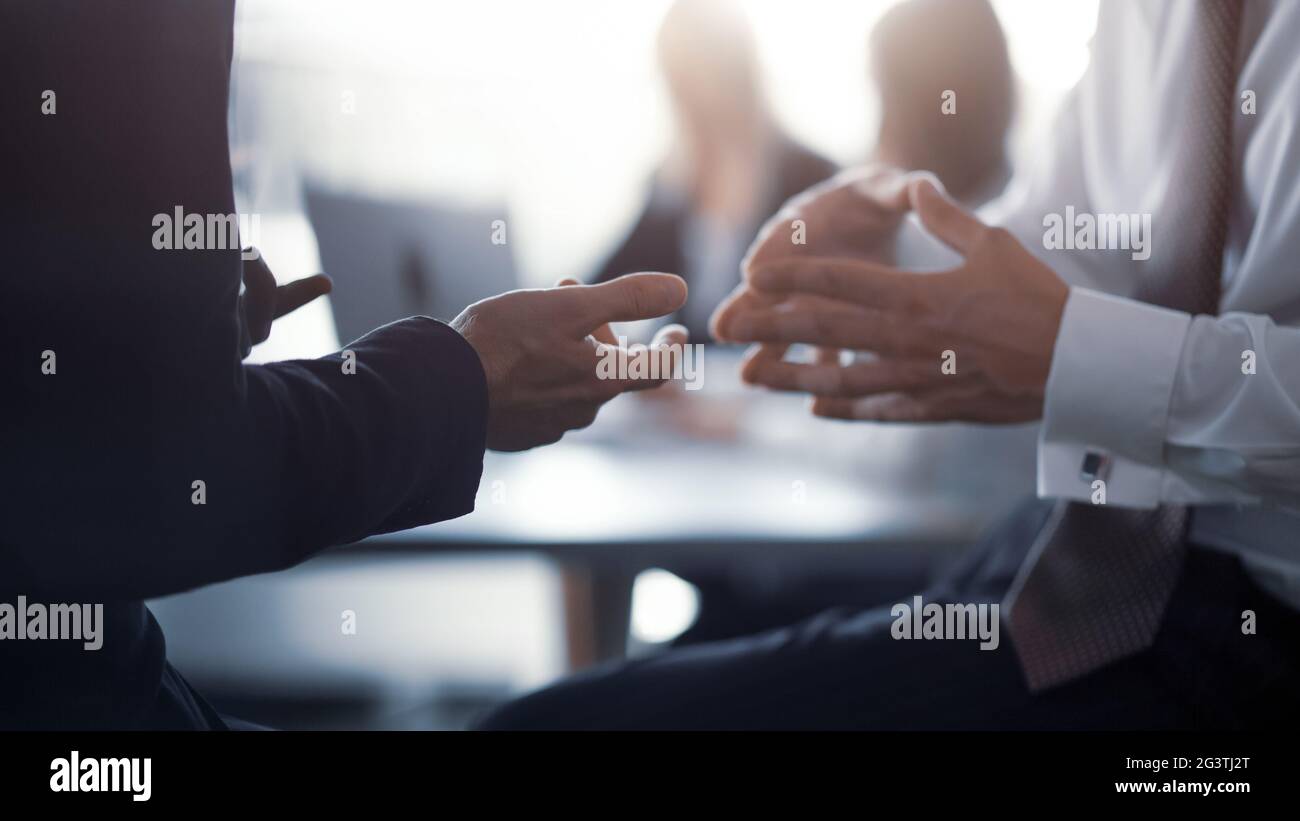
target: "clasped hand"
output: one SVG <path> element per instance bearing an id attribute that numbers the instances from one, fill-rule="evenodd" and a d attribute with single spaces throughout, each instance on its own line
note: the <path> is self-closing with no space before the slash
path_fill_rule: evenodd
<path id="1" fill-rule="evenodd" d="M 1004 229 L 988 226 L 946 196 L 929 175 L 909 174 L 877 167 L 843 173 L 793 199 L 763 227 L 742 264 L 743 282 L 712 316 L 712 332 L 721 341 L 754 343 L 741 368 L 744 381 L 777 390 L 809 393 L 815 415 L 839 419 L 924 422 L 953 421 L 1013 423 L 1040 418 L 1055 342 L 1068 293 L 1066 284 Z M 924 228 L 964 258 L 954 269 L 921 273 L 890 265 L 895 233 L 910 210 Z M 813 362 L 788 362 L 783 357 L 795 342 L 816 346 Z M 840 351 L 867 353 L 846 362 Z"/>

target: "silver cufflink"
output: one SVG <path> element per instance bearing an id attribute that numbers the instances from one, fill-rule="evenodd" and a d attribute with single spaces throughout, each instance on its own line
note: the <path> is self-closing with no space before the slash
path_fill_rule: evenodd
<path id="1" fill-rule="evenodd" d="M 1081 478 L 1086 482 L 1091 482 L 1100 479 L 1105 481 L 1111 462 L 1110 458 L 1105 454 L 1093 451 L 1088 451 L 1083 458 L 1080 471 Z"/>

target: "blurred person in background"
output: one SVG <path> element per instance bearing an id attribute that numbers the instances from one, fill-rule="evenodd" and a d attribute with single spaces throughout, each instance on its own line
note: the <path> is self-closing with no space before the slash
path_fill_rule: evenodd
<path id="1" fill-rule="evenodd" d="M 730 0 L 678 0 L 669 10 L 660 29 L 657 52 L 675 113 L 676 137 L 668 157 L 656 171 L 646 203 L 629 234 L 602 265 L 596 278 L 600 282 L 634 270 L 676 271 L 690 283 L 692 298 L 677 318 L 697 340 L 709 339 L 707 317 L 739 281 L 739 262 L 761 223 L 789 198 L 836 172 L 834 164 L 784 134 L 765 100 L 752 29 L 742 11 Z M 1014 79 L 1003 33 L 988 0 L 909 0 L 886 12 L 869 36 L 870 80 L 882 106 L 879 130 L 868 156 L 895 168 L 931 171 L 964 204 L 975 206 L 1000 193 L 1011 172 L 1005 144 L 1015 111 Z M 943 106 L 946 91 L 954 92 L 951 105 Z"/>
<path id="2" fill-rule="evenodd" d="M 675 271 L 691 283 L 691 299 L 678 317 L 696 340 L 708 339 L 707 316 L 740 280 L 740 260 L 759 226 L 790 196 L 834 173 L 834 166 L 783 134 L 763 100 L 752 32 L 742 12 L 727 0 L 680 0 L 670 8 L 659 33 L 659 55 L 676 111 L 677 142 L 655 178 L 649 201 L 629 236 L 603 267 L 600 281 L 634 270 Z M 930 171 L 958 201 L 973 208 L 1001 192 L 1011 172 L 1005 145 L 1015 112 L 1014 77 L 1003 31 L 988 0 L 907 0 L 885 13 L 869 35 L 870 80 L 880 101 L 881 116 L 875 144 L 867 153 L 873 160 L 901 169 Z M 747 575 L 683 573 L 699 589 L 700 611 L 695 623 L 674 642 L 679 645 L 728 638 L 796 621 L 836 604 L 871 604 L 861 598 L 878 594 L 853 577 L 805 578 L 777 586 L 756 584 Z M 676 430 L 695 436 L 715 430 L 724 411 L 697 400 L 666 409 Z M 678 385 L 654 394 L 660 400 L 683 397 Z M 949 442 L 919 443 L 941 451 Z"/>
<path id="3" fill-rule="evenodd" d="M 908 0 L 890 9 L 873 28 L 869 42 L 872 81 L 880 100 L 881 120 L 871 159 L 894 168 L 929 171 L 939 178 L 950 195 L 967 206 L 977 206 L 1000 193 L 1011 173 L 1005 144 L 1016 112 L 1014 77 L 1004 35 L 995 13 L 988 0 Z"/>
<path id="4" fill-rule="evenodd" d="M 625 240 L 600 268 L 596 281 L 605 281 L 632 270 L 675 271 L 691 286 L 691 300 L 676 317 L 696 340 L 707 340 L 709 313 L 738 284 L 740 259 L 759 227 L 787 198 L 836 172 L 833 164 L 783 133 L 764 97 L 753 32 L 743 12 L 729 0 L 679 0 L 669 9 L 658 35 L 658 57 L 675 113 L 676 137 L 669 155 L 655 174 L 646 204 Z"/>

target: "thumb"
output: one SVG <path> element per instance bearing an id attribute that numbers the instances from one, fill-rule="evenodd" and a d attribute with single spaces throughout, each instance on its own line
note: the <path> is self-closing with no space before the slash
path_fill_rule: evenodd
<path id="1" fill-rule="evenodd" d="M 880 168 L 870 167 L 848 178 L 851 182 L 849 188 L 856 193 L 891 211 L 904 212 L 910 207 L 909 196 L 910 183 L 917 178 L 917 174 L 900 172 L 892 168 Z"/>
<path id="2" fill-rule="evenodd" d="M 567 317 L 571 329 L 585 336 L 605 323 L 634 321 L 659 317 L 674 312 L 686 304 L 687 284 L 678 276 L 662 273 L 634 273 L 598 285 L 565 287 L 552 292 L 561 301 L 562 311 Z"/>
<path id="3" fill-rule="evenodd" d="M 910 201 L 925 228 L 954 250 L 964 255 L 972 248 L 986 229 L 985 225 L 975 216 L 947 196 L 937 184 L 938 180 L 928 174 L 914 180 L 908 187 Z"/>
<path id="4" fill-rule="evenodd" d="M 244 260 L 242 266 L 242 277 L 249 299 L 262 304 L 271 305 L 271 296 L 275 288 L 275 278 L 261 254 L 251 249 L 244 249 L 246 253 L 250 252 L 257 255 Z"/>

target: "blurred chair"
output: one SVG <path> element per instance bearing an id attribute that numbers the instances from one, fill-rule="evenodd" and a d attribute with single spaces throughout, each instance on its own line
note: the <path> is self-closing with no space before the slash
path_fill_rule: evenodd
<path id="1" fill-rule="evenodd" d="M 518 287 L 515 265 L 508 244 L 493 241 L 494 223 L 504 220 L 504 209 L 473 209 L 439 204 L 387 200 L 306 185 L 304 189 L 305 207 L 317 238 L 322 268 L 334 280 L 331 302 L 340 341 L 346 343 L 383 324 L 412 315 L 426 315 L 449 321 L 470 303 Z"/>

